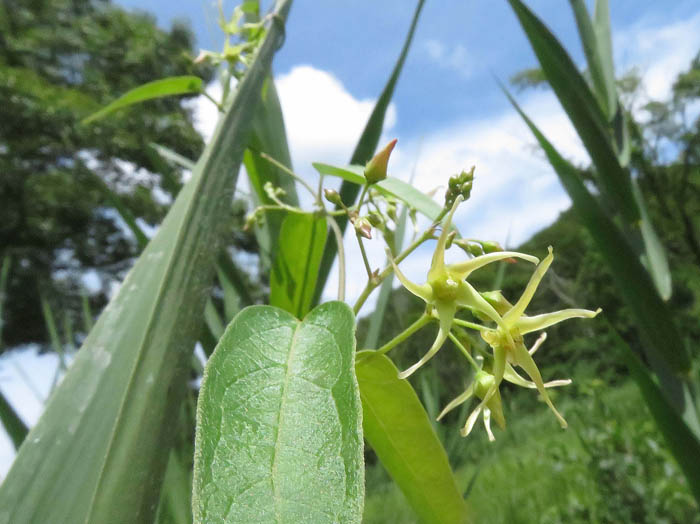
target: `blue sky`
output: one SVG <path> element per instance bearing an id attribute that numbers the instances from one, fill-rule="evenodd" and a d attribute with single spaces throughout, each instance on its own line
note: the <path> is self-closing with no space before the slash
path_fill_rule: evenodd
<path id="1" fill-rule="evenodd" d="M 414 169 L 416 187 L 441 195 L 448 176 L 475 164 L 476 178 L 472 198 L 459 211 L 455 220 L 464 236 L 495 240 L 513 247 L 553 221 L 570 204 L 552 171 L 533 146 L 530 135 L 495 84 L 493 75 L 505 80 L 519 70 L 536 65 L 535 59 L 506 1 L 427 0 L 385 127 L 384 141 L 397 136 L 399 143 L 390 163 L 390 174 L 407 180 Z M 289 136 L 295 170 L 304 176 L 313 177 L 310 161 L 345 164 L 399 52 L 416 3 L 403 0 L 327 0 L 321 1 L 295 0 L 288 24 L 285 44 L 275 59 L 274 70 Z M 644 87 L 638 101 L 666 98 L 673 78 L 700 49 L 700 6 L 696 0 L 653 2 L 649 0 L 611 0 L 611 12 L 617 74 L 636 64 L 644 77 Z M 39 356 L 29 349 L 0 362 L 0 384 L 28 424 L 37 421 L 56 364 L 52 355 Z M 221 45 L 215 6 L 210 0 L 165 1 L 121 0 L 116 4 L 153 12 L 162 28 L 175 19 L 186 19 L 196 33 L 200 47 L 217 51 Z M 544 90 L 517 95 L 524 108 L 566 155 L 582 163 L 588 158 L 553 96 Z M 534 0 L 528 2 L 569 49 L 577 63 L 584 63 L 568 1 Z M 415 281 L 423 282 L 433 245 L 427 245 L 403 262 L 402 269 Z M 355 243 L 346 242 L 350 264 L 349 297 L 356 295 L 365 282 Z M 211 132 L 217 117 L 216 109 L 204 99 L 192 103 L 203 134 Z M 10 442 L 0 431 L 0 477 L 9 467 L 13 454 Z M 384 265 L 383 245 L 374 239 L 366 244 L 374 267 Z M 36 395 L 16 367 L 31 371 Z M 332 276 L 327 297 L 331 299 L 337 276 Z"/>

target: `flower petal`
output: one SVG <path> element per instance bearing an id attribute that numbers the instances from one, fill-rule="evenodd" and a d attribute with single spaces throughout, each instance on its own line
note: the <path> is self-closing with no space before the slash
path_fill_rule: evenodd
<path id="1" fill-rule="evenodd" d="M 510 364 L 506 364 L 506 366 L 503 379 L 519 386 L 531 389 L 536 389 L 537 385 L 533 382 L 527 380 L 520 375 Z M 545 388 L 566 386 L 572 383 L 572 379 L 559 379 L 543 383 Z"/>
<path id="2" fill-rule="evenodd" d="M 464 392 L 447 404 L 447 405 L 438 416 L 436 420 L 439 421 L 449 412 L 458 406 L 470 399 L 474 392 L 474 384 L 472 383 Z"/>
<path id="3" fill-rule="evenodd" d="M 538 330 L 544 329 L 554 324 L 573 318 L 593 318 L 602 311 L 600 308 L 595 311 L 580 309 L 567 309 L 555 312 L 532 316 L 522 316 L 515 322 L 521 334 L 526 334 Z"/>
<path id="4" fill-rule="evenodd" d="M 566 428 L 567 424 L 565 420 L 554 406 L 546 391 L 541 375 L 537 366 L 532 357 L 523 344 L 517 344 L 513 352 L 513 357 L 515 358 L 515 362 L 527 373 L 535 384 L 538 391 L 558 419 L 562 428 Z"/>
<path id="5" fill-rule="evenodd" d="M 387 250 L 387 255 L 393 267 L 395 274 L 402 285 L 409 291 L 423 300 L 427 303 L 432 303 L 433 299 L 433 294 L 431 286 L 426 283 L 421 285 L 414 283 L 407 279 L 403 273 L 400 270 L 398 266 L 394 261 L 389 252 Z"/>
<path id="6" fill-rule="evenodd" d="M 488 409 L 484 409 L 483 419 L 485 428 L 486 428 L 487 434 L 490 442 L 494 442 L 495 441 L 495 437 L 492 432 L 490 424 L 491 414 L 490 410 L 487 408 Z"/>
<path id="7" fill-rule="evenodd" d="M 503 251 L 501 252 L 496 252 L 479 256 L 469 260 L 447 266 L 448 271 L 456 275 L 462 280 L 468 277 L 471 272 L 493 262 L 505 259 L 514 258 L 520 258 L 538 265 L 539 260 L 537 257 L 517 252 Z"/>
<path id="8" fill-rule="evenodd" d="M 439 318 L 440 326 L 436 339 L 432 346 L 424 356 L 416 363 L 404 371 L 399 373 L 398 377 L 403 380 L 412 374 L 434 356 L 442 346 L 449 334 L 454 316 L 456 312 L 456 305 L 450 303 L 438 302 L 435 305 Z"/>
<path id="9" fill-rule="evenodd" d="M 504 315 L 504 320 L 508 325 L 513 325 L 517 319 L 523 315 L 544 275 L 553 261 L 553 256 L 552 247 L 549 245 L 549 253 L 541 263 L 537 267 L 519 300 L 509 312 Z"/>
<path id="10" fill-rule="evenodd" d="M 510 332 L 503 319 L 494 308 L 494 307 L 485 300 L 473 287 L 469 282 L 461 281 L 456 299 L 457 305 L 474 309 L 482 313 L 487 316 L 492 320 L 501 328 L 511 344 L 512 340 Z"/>
<path id="11" fill-rule="evenodd" d="M 460 432 L 463 437 L 468 436 L 473 428 L 476 421 L 483 408 L 481 402 L 471 413 L 467 419 L 465 425 Z"/>
<path id="12" fill-rule="evenodd" d="M 440 275 L 445 272 L 444 255 L 447 240 L 450 230 L 453 216 L 459 204 L 463 201 L 463 197 L 461 195 L 456 198 L 450 211 L 442 226 L 442 230 L 440 235 L 432 258 L 431 265 L 428 275 L 428 280 L 429 282 L 434 275 Z"/>

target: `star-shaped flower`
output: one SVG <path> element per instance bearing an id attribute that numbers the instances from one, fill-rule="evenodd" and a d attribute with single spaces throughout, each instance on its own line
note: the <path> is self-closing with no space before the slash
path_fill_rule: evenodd
<path id="1" fill-rule="evenodd" d="M 489 392 L 492 387 L 496 387 L 495 391 L 487 402 L 479 404 L 471 414 L 461 432 L 462 436 L 466 436 L 471 432 L 479 414 L 483 412 L 483 420 L 490 442 L 496 439 L 491 431 L 490 422 L 492 414 L 501 429 L 505 429 L 505 419 L 503 413 L 500 393 L 496 385 L 496 377 L 482 368 L 476 374 L 473 382 L 463 393 L 451 401 L 443 410 L 438 417 L 438 421 L 446 414 L 458 406 L 469 400 L 473 396 L 483 400 Z M 522 387 L 531 388 L 537 388 L 536 384 L 523 378 L 514 370 L 510 364 L 506 363 L 503 379 Z M 563 386 L 572 383 L 568 378 L 544 383 L 544 388 Z M 532 356 L 547 337 L 543 332 L 529 351 Z"/>
<path id="2" fill-rule="evenodd" d="M 502 322 L 493 329 L 482 330 L 481 335 L 492 348 L 494 356 L 493 374 L 495 378 L 494 383 L 477 408 L 470 416 L 465 427 L 471 429 L 476 421 L 479 408 L 483 409 L 493 395 L 495 395 L 501 382 L 506 376 L 517 379 L 518 375 L 510 364 L 520 366 L 530 378 L 535 387 L 558 419 L 563 428 L 567 427 L 567 423 L 554 406 L 546 391 L 546 385 L 534 360 L 524 344 L 523 335 L 535 331 L 540 330 L 567 319 L 574 318 L 593 318 L 602 310 L 568 309 L 530 317 L 524 313 L 545 273 L 553 261 L 552 247 L 550 245 L 548 256 L 538 265 L 521 297 L 515 305 L 510 304 L 500 293 L 492 294 L 485 294 L 485 298 L 502 314 Z M 536 350 L 538 346 L 533 348 L 532 353 Z"/>
<path id="3" fill-rule="evenodd" d="M 444 254 L 454 212 L 462 199 L 461 195 L 456 199 L 448 216 L 443 224 L 427 277 L 427 283 L 420 285 L 409 281 L 402 273 L 392 259 L 391 260 L 396 275 L 403 286 L 435 309 L 440 325 L 436 340 L 428 351 L 418 362 L 399 374 L 400 379 L 408 377 L 437 353 L 448 336 L 458 308 L 470 308 L 481 313 L 503 327 L 504 336 L 509 339 L 510 333 L 496 309 L 465 280 L 472 272 L 492 262 L 512 258 L 520 258 L 535 264 L 539 261 L 536 257 L 516 252 L 505 251 L 492 253 L 476 257 L 456 264 L 445 265 Z"/>

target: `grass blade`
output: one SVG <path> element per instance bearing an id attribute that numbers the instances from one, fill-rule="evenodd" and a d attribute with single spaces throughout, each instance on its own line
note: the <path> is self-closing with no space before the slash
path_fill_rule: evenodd
<path id="1" fill-rule="evenodd" d="M 360 138 L 350 159 L 350 165 L 364 165 L 372 158 L 380 139 L 386 113 L 405 61 L 425 0 L 419 0 L 415 9 L 411 24 L 405 39 L 403 47 L 392 72 L 385 86 L 376 103 Z M 319 300 L 337 253 L 337 246 L 335 236 L 329 232 L 327 241 L 319 273 L 314 299 L 316 304 Z M 346 181 L 341 186 L 340 192 L 341 200 L 348 206 L 353 205 L 358 197 L 360 186 Z M 341 230 L 343 233 L 347 226 L 347 219 L 343 216 L 336 218 Z"/>
<path id="2" fill-rule="evenodd" d="M 570 0 L 575 17 L 580 37 L 586 58 L 595 94 L 598 100 L 600 107 L 608 121 L 612 120 L 617 110 L 617 97 L 612 66 L 611 48 L 603 48 L 601 38 L 606 36 L 596 31 L 596 27 L 601 31 L 605 32 L 605 27 L 599 25 L 594 27 L 584 0 Z M 605 14 L 603 10 L 597 9 L 597 14 L 600 18 Z M 603 56 L 606 51 L 608 56 Z M 601 18 L 596 22 L 602 22 Z M 609 30 L 609 23 L 607 29 Z"/>
<path id="3" fill-rule="evenodd" d="M 468 521 L 467 508 L 458 489 L 445 452 L 418 397 L 408 381 L 398 379 L 398 370 L 389 358 L 372 351 L 360 351 L 356 358 L 356 369 L 363 409 L 363 424 L 364 436 L 375 451 L 383 465 L 403 492 L 423 523 L 459 524 Z"/>
<path id="4" fill-rule="evenodd" d="M 120 109 L 139 103 L 153 99 L 176 95 L 202 93 L 202 79 L 198 77 L 188 75 L 161 79 L 144 84 L 129 91 L 100 110 L 82 120 L 82 124 L 88 124 L 104 117 Z"/>
<path id="5" fill-rule="evenodd" d="M 28 432 L 28 428 L 27 427 L 1 391 L 0 392 L 0 420 L 6 432 L 10 438 L 15 448 L 18 449 L 24 440 Z"/>
<path id="6" fill-rule="evenodd" d="M 283 24 L 292 2 L 280 0 L 266 38 L 199 161 L 189 182 L 184 186 L 159 229 L 88 336 L 63 381 L 52 396 L 44 414 L 25 440 L 0 491 L 0 522 L 18 524 L 33 522 L 67 523 L 98 522 L 105 523 L 152 522 L 158 502 L 160 488 L 173 437 L 171 421 L 178 416 L 193 347 L 201 325 L 201 316 L 212 280 L 217 239 L 229 213 L 232 194 L 259 91 L 282 36 Z"/>
<path id="7" fill-rule="evenodd" d="M 508 0 L 516 14 L 527 36 L 545 74 L 547 79 L 585 146 L 595 166 L 601 189 L 614 202 L 628 224 L 637 224 L 640 216 L 633 196 L 629 174 L 621 167 L 612 144 L 608 125 L 596 100 L 583 77 L 563 47 L 545 25 L 519 0 Z"/>
<path id="8" fill-rule="evenodd" d="M 275 187 L 279 187 L 286 191 L 282 201 L 293 206 L 298 206 L 299 202 L 294 181 L 291 177 L 276 166 L 261 157 L 261 153 L 267 154 L 291 170 L 292 166 L 278 94 L 273 80 L 271 76 L 266 79 L 253 123 L 253 130 L 247 151 L 244 157 L 244 165 L 259 205 L 274 205 L 264 189 L 265 184 L 269 182 Z M 261 251 L 261 258 L 268 268 L 275 259 L 278 239 L 284 215 L 277 213 L 268 213 L 257 236 Z"/>

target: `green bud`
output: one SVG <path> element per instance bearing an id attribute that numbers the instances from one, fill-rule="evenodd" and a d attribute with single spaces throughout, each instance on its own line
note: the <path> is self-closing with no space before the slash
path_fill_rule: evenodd
<path id="1" fill-rule="evenodd" d="M 367 164 L 364 171 L 365 178 L 369 184 L 374 184 L 386 178 L 387 176 L 387 167 L 390 155 L 398 139 L 393 139 L 387 146 L 376 154 Z"/>
<path id="2" fill-rule="evenodd" d="M 332 189 L 325 188 L 324 191 L 324 196 L 327 201 L 335 205 L 339 206 L 343 205 L 341 198 L 338 192 Z"/>
<path id="3" fill-rule="evenodd" d="M 382 226 L 384 224 L 384 220 L 382 216 L 376 211 L 370 211 L 367 217 L 371 225 L 378 228 Z"/>
<path id="4" fill-rule="evenodd" d="M 482 248 L 485 253 L 490 253 L 503 251 L 503 249 L 499 243 L 492 241 L 482 241 L 481 244 Z"/>
<path id="5" fill-rule="evenodd" d="M 451 207 L 458 195 L 460 195 L 466 200 L 470 197 L 474 176 L 474 167 L 472 167 L 470 171 L 463 171 L 457 175 L 450 177 L 448 184 L 448 188 L 445 195 L 445 207 Z"/>

